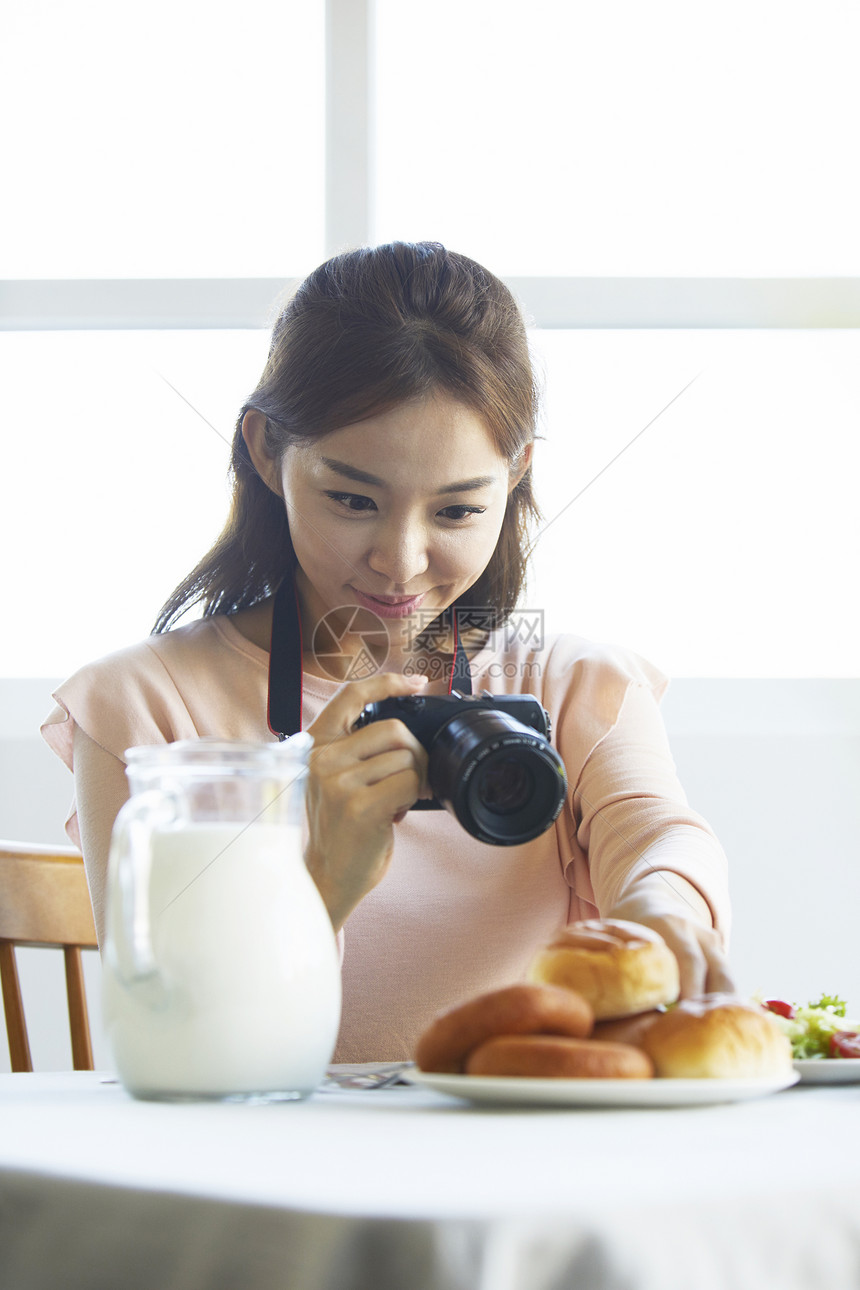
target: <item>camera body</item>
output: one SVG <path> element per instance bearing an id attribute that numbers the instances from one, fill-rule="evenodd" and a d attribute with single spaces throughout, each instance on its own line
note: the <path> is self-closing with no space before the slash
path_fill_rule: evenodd
<path id="1" fill-rule="evenodd" d="M 355 724 L 357 729 L 378 720 L 397 719 L 403 722 L 428 752 L 428 778 L 434 799 L 417 801 L 411 809 L 448 809 L 473 836 L 492 845 L 520 845 L 544 833 L 557 818 L 565 798 L 567 783 L 563 763 L 550 743 L 551 725 L 549 715 L 537 699 L 529 695 L 497 695 L 465 696 L 455 691 L 449 696 L 414 695 L 394 697 L 366 705 Z"/>

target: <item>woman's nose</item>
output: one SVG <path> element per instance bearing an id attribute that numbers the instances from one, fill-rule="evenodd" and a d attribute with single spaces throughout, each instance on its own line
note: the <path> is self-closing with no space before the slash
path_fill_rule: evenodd
<path id="1" fill-rule="evenodd" d="M 417 528 L 399 529 L 386 535 L 378 534 L 377 539 L 368 555 L 368 563 L 373 572 L 382 577 L 393 587 L 405 587 L 416 577 L 424 572 L 429 564 L 425 535 L 421 529 Z"/>

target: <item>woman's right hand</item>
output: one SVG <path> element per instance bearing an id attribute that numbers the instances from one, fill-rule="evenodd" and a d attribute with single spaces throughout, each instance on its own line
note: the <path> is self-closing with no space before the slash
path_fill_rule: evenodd
<path id="1" fill-rule="evenodd" d="M 394 827 L 418 797 L 427 794 L 427 751 L 402 722 L 391 719 L 370 724 L 356 731 L 352 727 L 366 704 L 390 697 L 421 692 L 425 678 L 384 672 L 367 680 L 343 685 L 307 730 L 315 741 L 310 757 L 306 799 L 309 839 L 305 855 L 307 866 L 323 898 L 336 932 L 365 895 L 382 880 L 390 863 L 394 842 Z"/>

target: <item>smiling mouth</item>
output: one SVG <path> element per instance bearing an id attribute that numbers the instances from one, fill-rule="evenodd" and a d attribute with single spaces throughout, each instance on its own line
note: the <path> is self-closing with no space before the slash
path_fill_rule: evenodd
<path id="1" fill-rule="evenodd" d="M 376 612 L 383 617 L 395 617 L 406 616 L 420 606 L 427 593 L 423 592 L 410 596 L 397 596 L 375 595 L 362 592 L 355 588 L 352 588 L 359 604 Z"/>

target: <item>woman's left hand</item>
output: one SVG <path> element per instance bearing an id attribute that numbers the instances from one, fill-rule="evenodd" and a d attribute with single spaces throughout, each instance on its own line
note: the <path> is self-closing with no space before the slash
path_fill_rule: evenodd
<path id="1" fill-rule="evenodd" d="M 681 998 L 692 998 L 707 993 L 736 993 L 736 987 L 720 935 L 710 924 L 710 910 L 698 890 L 677 874 L 660 872 L 640 881 L 610 910 L 602 916 L 643 924 L 660 934 L 675 955 L 679 969 Z"/>

